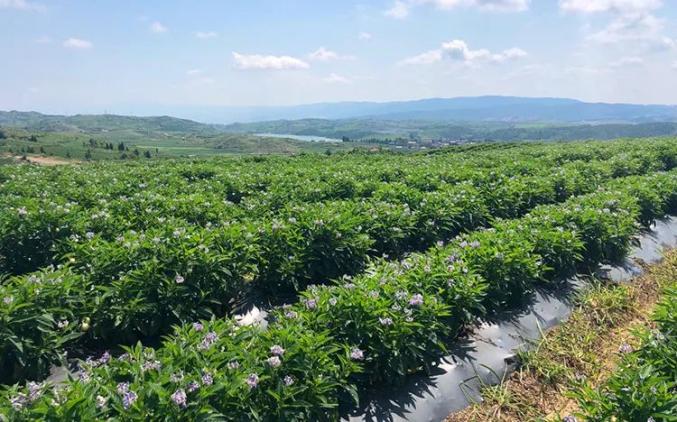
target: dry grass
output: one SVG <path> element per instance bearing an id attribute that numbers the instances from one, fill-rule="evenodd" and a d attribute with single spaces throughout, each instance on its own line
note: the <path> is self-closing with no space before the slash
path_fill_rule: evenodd
<path id="1" fill-rule="evenodd" d="M 448 417 L 446 422 L 485 421 L 520 421 L 558 420 L 576 410 L 576 403 L 567 397 L 567 392 L 582 378 L 594 385 L 599 385 L 611 374 L 619 358 L 619 347 L 626 342 L 634 347 L 636 340 L 631 334 L 637 327 L 649 325 L 651 312 L 659 298 L 659 293 L 663 284 L 677 279 L 677 251 L 670 251 L 661 264 L 644 267 L 647 271 L 629 285 L 599 284 L 587 290 L 581 297 L 578 305 L 567 322 L 548 331 L 534 350 L 521 354 L 522 367 L 500 385 L 487 387 L 483 391 L 484 401 Z"/>

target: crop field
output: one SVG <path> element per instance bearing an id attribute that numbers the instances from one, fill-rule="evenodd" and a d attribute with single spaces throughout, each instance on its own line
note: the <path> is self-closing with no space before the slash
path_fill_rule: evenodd
<path id="1" fill-rule="evenodd" d="M 635 235 L 657 219 L 677 213 L 677 139 L 646 139 L 590 142 L 471 145 L 413 154 L 352 152 L 321 155 L 247 157 L 91 163 L 50 167 L 7 164 L 0 169 L 0 421 L 183 420 L 289 421 L 336 420 L 369 389 L 403 384 L 412 373 L 430 372 L 454 342 L 480 322 L 496 320 L 509 311 L 519 310 L 540 289 L 554 289 L 576 273 L 591 274 L 602 264 L 618 263 L 630 249 Z M 640 367 L 630 362 L 602 393 L 590 390 L 579 399 L 592 420 L 633 415 L 619 383 L 653 373 L 663 398 L 675 393 L 675 300 L 662 304 L 657 317 L 661 339 L 647 337 Z M 268 312 L 265 324 L 245 324 L 239 317 L 254 305 Z M 70 369 L 66 380 L 47 381 L 56 366 Z M 645 363 L 647 355 L 661 364 Z"/>

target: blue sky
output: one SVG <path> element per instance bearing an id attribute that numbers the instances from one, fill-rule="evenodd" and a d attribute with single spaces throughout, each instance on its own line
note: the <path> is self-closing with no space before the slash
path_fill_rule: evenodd
<path id="1" fill-rule="evenodd" d="M 230 0 L 176 1 L 138 0 L 94 1 L 0 0 L 0 109 L 36 110 L 55 113 L 142 112 L 185 106 L 278 105 L 347 100 L 371 100 L 378 101 L 491 94 L 570 97 L 593 101 L 677 104 L 677 0 L 430 0 L 316 1 Z"/>

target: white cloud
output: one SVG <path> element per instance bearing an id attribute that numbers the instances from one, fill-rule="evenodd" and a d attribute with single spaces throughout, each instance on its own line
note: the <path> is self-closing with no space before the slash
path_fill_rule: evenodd
<path id="1" fill-rule="evenodd" d="M 403 19 L 409 15 L 410 4 L 400 0 L 396 0 L 392 7 L 385 11 L 385 15 L 397 19 Z"/>
<path id="2" fill-rule="evenodd" d="M 308 59 L 314 61 L 321 61 L 344 60 L 353 60 L 356 58 L 353 56 L 345 55 L 341 55 L 333 51 L 329 50 L 324 47 L 321 47 L 308 55 Z"/>
<path id="3" fill-rule="evenodd" d="M 442 61 L 442 50 L 433 50 L 408 58 L 407 58 L 400 62 L 400 64 L 405 65 L 414 65 L 431 64 Z"/>
<path id="4" fill-rule="evenodd" d="M 12 9 L 28 11 L 44 11 L 45 7 L 41 4 L 35 3 L 25 0 L 0 0 L 0 9 Z"/>
<path id="5" fill-rule="evenodd" d="M 168 31 L 168 28 L 158 21 L 152 22 L 149 28 L 149 30 L 154 33 L 164 33 Z"/>
<path id="6" fill-rule="evenodd" d="M 232 54 L 236 65 L 239 69 L 248 70 L 252 69 L 259 70 L 289 70 L 306 69 L 310 67 L 309 64 L 302 60 L 294 57 L 288 56 L 258 55 L 259 54 L 249 55 L 245 55 L 234 52 Z"/>
<path id="7" fill-rule="evenodd" d="M 507 49 L 499 53 L 493 53 L 486 49 L 482 49 L 474 50 L 470 49 L 466 42 L 462 40 L 453 40 L 442 44 L 441 48 L 429 51 L 406 59 L 399 63 L 406 65 L 429 64 L 440 62 L 446 58 L 452 61 L 462 62 L 466 64 L 475 64 L 481 62 L 503 63 L 504 62 L 522 58 L 528 55 L 527 52 L 519 48 L 513 48 Z"/>
<path id="8" fill-rule="evenodd" d="M 644 64 L 644 60 L 640 57 L 632 56 L 624 57 L 616 61 L 609 63 L 609 67 L 614 68 L 621 68 L 633 66 L 639 66 Z"/>
<path id="9" fill-rule="evenodd" d="M 514 12 L 524 11 L 528 9 L 531 0 L 396 0 L 391 7 L 391 8 L 385 11 L 385 15 L 393 18 L 400 19 L 406 18 L 409 14 L 411 9 L 416 6 L 431 5 L 442 10 L 450 10 L 459 7 L 476 8 L 487 11 Z"/>
<path id="10" fill-rule="evenodd" d="M 200 69 L 191 69 L 186 72 L 186 74 L 189 76 L 196 76 L 201 74 L 204 72 Z"/>
<path id="11" fill-rule="evenodd" d="M 629 44 L 635 44 L 649 48 L 662 49 L 669 49 L 677 46 L 676 42 L 662 34 L 665 24 L 664 20 L 657 17 L 651 14 L 628 14 L 618 16 L 614 19 L 604 28 L 590 35 L 588 40 L 602 44 L 621 44 L 625 46 Z"/>
<path id="12" fill-rule="evenodd" d="M 373 36 L 371 33 L 367 32 L 360 32 L 359 36 L 358 34 L 359 39 L 364 40 L 369 40 L 373 38 Z"/>
<path id="13" fill-rule="evenodd" d="M 92 47 L 93 45 L 90 41 L 76 38 L 68 38 L 63 42 L 63 46 L 67 48 L 78 49 L 88 49 Z"/>
<path id="14" fill-rule="evenodd" d="M 218 37 L 218 33 L 213 31 L 199 31 L 195 33 L 196 38 L 201 39 L 209 39 Z"/>
<path id="15" fill-rule="evenodd" d="M 604 67 L 580 66 L 569 66 L 564 68 L 564 74 L 572 74 L 578 77 L 585 77 L 596 76 L 608 73 L 609 72 L 608 68 Z"/>
<path id="16" fill-rule="evenodd" d="M 586 13 L 613 12 L 624 14 L 629 13 L 645 12 L 659 8 L 663 5 L 661 0 L 559 0 L 560 8 L 565 11 L 572 12 Z"/>
<path id="17" fill-rule="evenodd" d="M 348 78 L 335 73 L 331 73 L 330 75 L 323 79 L 324 82 L 332 84 L 349 84 L 353 81 L 352 80 Z"/>

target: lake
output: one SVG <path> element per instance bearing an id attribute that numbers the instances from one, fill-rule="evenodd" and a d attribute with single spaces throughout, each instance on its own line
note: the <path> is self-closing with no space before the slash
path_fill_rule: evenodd
<path id="1" fill-rule="evenodd" d="M 284 138 L 302 141 L 311 142 L 342 142 L 342 139 L 330 138 L 319 136 L 296 135 L 288 134 L 263 133 L 258 133 L 260 134 L 255 134 L 256 136 L 272 138 Z"/>

